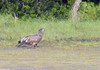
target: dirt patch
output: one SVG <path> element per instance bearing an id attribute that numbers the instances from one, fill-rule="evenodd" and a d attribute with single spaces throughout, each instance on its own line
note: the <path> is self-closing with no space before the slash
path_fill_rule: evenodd
<path id="1" fill-rule="evenodd" d="M 52 41 L 43 41 L 38 44 L 43 47 L 44 46 L 48 47 L 52 47 L 57 45 L 57 46 L 61 45 L 59 46 L 66 46 L 66 45 L 68 46 L 73 45 L 71 46 L 76 45 L 77 47 L 80 46 L 78 47 L 83 46 L 87 46 L 85 45 L 84 44 L 84 43 L 88 43 L 92 44 L 90 43 L 94 44 L 92 42 L 96 43 L 94 42 L 100 42 L 100 38 L 94 38 L 86 39 L 82 39 L 70 37 L 71 38 L 66 39 L 65 37 L 65 39 L 61 39 Z M 95 45 L 91 45 L 89 46 L 87 47 L 93 47 Z M 80 44 L 78 46 L 78 43 L 82 43 Z M 97 46 L 98 46 L 98 45 L 97 44 Z"/>
<path id="2" fill-rule="evenodd" d="M 100 38 L 95 38 L 95 37 L 87 39 L 83 38 L 81 39 L 70 37 L 70 39 L 69 37 L 67 41 L 76 41 L 87 42 L 96 41 L 100 41 Z"/>
<path id="3" fill-rule="evenodd" d="M 18 70 L 28 70 L 26 69 L 31 70 L 100 70 L 100 58 L 99 54 L 100 56 L 100 51 L 95 49 L 95 48 L 92 47 L 90 48 L 81 47 L 77 48 L 62 49 L 50 48 L 44 48 L 41 47 L 37 48 L 12 48 L 0 49 L 0 69 Z M 96 48 L 99 49 L 100 49 L 100 48 Z"/>

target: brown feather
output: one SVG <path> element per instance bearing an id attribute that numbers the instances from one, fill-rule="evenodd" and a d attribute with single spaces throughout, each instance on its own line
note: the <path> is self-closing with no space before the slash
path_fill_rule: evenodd
<path id="1" fill-rule="evenodd" d="M 35 46 L 41 41 L 44 30 L 43 28 L 39 30 L 38 34 L 36 34 L 30 35 L 25 37 L 19 41 L 17 42 L 22 45 L 25 44 L 30 44 L 34 46 Z"/>

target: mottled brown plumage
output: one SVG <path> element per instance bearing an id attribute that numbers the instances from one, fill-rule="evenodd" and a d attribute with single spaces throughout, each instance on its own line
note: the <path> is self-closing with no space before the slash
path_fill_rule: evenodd
<path id="1" fill-rule="evenodd" d="M 25 37 L 19 41 L 18 42 L 18 43 L 20 46 L 24 44 L 28 44 L 34 46 L 35 48 L 40 41 L 41 41 L 43 33 L 45 30 L 46 29 L 42 28 L 38 30 L 40 31 L 36 34 L 30 35 Z"/>

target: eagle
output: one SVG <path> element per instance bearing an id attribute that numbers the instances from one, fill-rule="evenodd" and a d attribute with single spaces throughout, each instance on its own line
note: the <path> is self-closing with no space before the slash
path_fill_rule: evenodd
<path id="1" fill-rule="evenodd" d="M 25 37 L 23 38 L 19 41 L 18 42 L 19 46 L 18 44 L 18 47 L 24 45 L 24 44 L 31 45 L 33 46 L 31 47 L 36 47 L 39 42 L 41 41 L 43 34 L 43 33 L 45 30 L 46 29 L 43 28 L 39 29 L 39 30 L 37 34 L 33 34 Z"/>

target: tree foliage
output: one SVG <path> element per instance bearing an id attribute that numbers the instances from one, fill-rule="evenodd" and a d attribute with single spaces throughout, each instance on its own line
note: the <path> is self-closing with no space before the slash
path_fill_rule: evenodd
<path id="1" fill-rule="evenodd" d="M 52 17 L 68 17 L 69 13 L 69 12 L 72 8 L 73 4 L 75 1 L 76 0 L 0 0 L 0 13 L 2 14 L 6 13 L 5 14 L 7 13 L 10 14 L 8 13 L 13 14 L 15 13 L 17 17 L 47 17 L 45 18 Z M 90 1 L 90 0 L 86 0 L 88 1 Z M 85 0 L 83 0 L 85 1 L 87 1 Z"/>
<path id="2" fill-rule="evenodd" d="M 34 17 L 43 16 L 47 16 L 51 15 L 57 17 L 55 16 L 61 15 L 59 16 L 63 15 L 67 16 L 67 13 L 68 9 L 71 5 L 73 1 L 74 0 L 68 0 L 66 5 L 63 0 L 0 0 L 0 9 L 1 13 L 13 13 L 11 14 L 16 13 L 17 16 L 20 17 L 24 16 L 31 17 L 29 16 Z"/>

